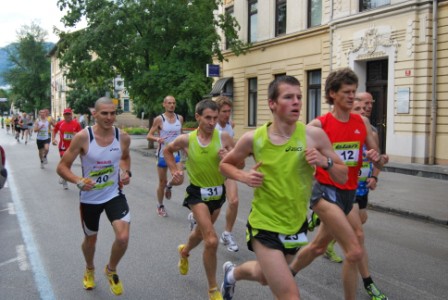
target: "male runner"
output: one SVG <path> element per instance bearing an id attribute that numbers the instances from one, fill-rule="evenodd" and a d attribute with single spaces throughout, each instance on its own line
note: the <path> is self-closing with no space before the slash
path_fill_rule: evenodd
<path id="1" fill-rule="evenodd" d="M 227 202 L 225 230 L 220 237 L 220 242 L 227 247 L 227 251 L 237 252 L 239 248 L 232 234 L 232 231 L 237 217 L 239 200 L 238 197 L 237 182 L 231 179 L 226 179 L 225 183 Z M 219 96 L 215 101 L 218 105 L 219 109 L 218 120 L 216 127 L 219 131 L 226 131 L 234 139 L 234 123 L 230 119 L 233 104 L 229 98 L 224 96 Z"/>
<path id="2" fill-rule="evenodd" d="M 56 146 L 58 144 L 59 152 L 61 158 L 65 152 L 68 148 L 75 134 L 81 130 L 80 124 L 75 120 L 73 120 L 72 114 L 72 110 L 69 108 L 65 108 L 63 114 L 64 120 L 59 121 L 55 126 L 53 130 L 52 140 L 52 144 Z M 68 188 L 67 180 L 66 182 L 63 178 L 60 178 L 59 182 L 63 187 L 66 191 Z M 58 143 L 56 138 L 59 131 L 59 143 Z"/>
<path id="3" fill-rule="evenodd" d="M 330 73 L 325 83 L 325 96 L 329 104 L 333 105 L 332 111 L 310 122 L 310 125 L 321 128 L 326 132 L 335 150 L 349 169 L 348 180 L 345 184 L 338 183 L 328 176 L 327 172 L 320 167 L 316 169 L 316 181 L 313 188 L 310 205 L 314 212 L 319 216 L 321 223 L 317 234 L 312 242 L 300 250 L 290 266 L 294 274 L 307 266 L 318 256 L 324 253 L 329 242 L 334 238 L 340 244 L 345 254 L 345 258 L 343 266 L 343 280 L 345 299 L 350 300 L 356 298 L 358 266 L 364 254 L 364 235 L 357 206 L 353 206 L 358 180 L 358 176 L 362 163 L 362 148 L 365 143 L 367 147 L 366 157 L 380 169 L 385 162 L 385 158 L 378 153 L 378 147 L 372 132 L 368 119 L 358 115 L 350 113 L 352 108 L 355 95 L 358 84 L 358 79 L 355 73 L 349 68 L 344 68 Z"/>
<path id="4" fill-rule="evenodd" d="M 85 235 L 82 247 L 86 265 L 83 281 L 83 285 L 86 290 L 92 290 L 95 286 L 95 273 L 94 257 L 101 213 L 105 211 L 115 233 L 115 240 L 112 245 L 111 253 L 104 272 L 109 283 L 111 292 L 115 295 L 121 295 L 123 291 L 123 286 L 117 274 L 117 265 L 126 252 L 129 240 L 130 218 L 129 207 L 125 196 L 122 192 L 123 185 L 129 184 L 131 175 L 130 168 L 131 164 L 129 152 L 130 136 L 113 126 L 116 118 L 116 107 L 109 97 L 102 97 L 96 101 L 93 116 L 96 120 L 96 124 L 81 131 L 75 135 L 69 147 L 61 159 L 57 168 L 57 173 L 65 180 L 76 184 L 80 191 L 80 210 L 83 230 Z M 82 172 L 82 177 L 73 173 L 71 169 L 73 163 L 78 156 L 81 156 Z"/>
<path id="5" fill-rule="evenodd" d="M 302 95 L 299 81 L 291 76 L 280 76 L 270 83 L 268 90 L 268 104 L 273 116 L 273 121 L 243 135 L 234 148 L 222 161 L 220 167 L 222 173 L 229 178 L 237 180 L 255 188 L 251 211 L 248 218 L 246 235 L 248 248 L 255 252 L 257 260 L 246 262 L 237 266 L 228 261 L 223 266 L 225 274 L 221 289 L 224 299 L 228 300 L 232 299 L 236 281 L 241 280 L 249 280 L 268 285 L 276 299 L 287 300 L 299 299 L 299 290 L 289 268 L 289 264 L 300 247 L 307 244 L 307 222 L 306 218 L 313 177 L 314 167 L 319 166 L 325 168 L 331 178 L 337 182 L 344 183 L 347 178 L 347 169 L 334 151 L 323 130 L 312 126 L 307 126 L 298 121 L 302 104 Z M 256 165 L 250 170 L 239 170 L 238 165 L 251 155 L 255 158 Z"/>
<path id="6" fill-rule="evenodd" d="M 47 156 L 49 150 L 49 146 L 51 138 L 50 137 L 51 123 L 47 120 L 47 116 L 45 110 L 39 110 L 39 117 L 36 121 L 34 125 L 34 132 L 36 132 L 36 140 L 40 162 L 41 169 L 44 169 L 44 165 L 48 163 Z"/>
<path id="7" fill-rule="evenodd" d="M 188 260 L 189 253 L 204 240 L 203 261 L 209 288 L 209 300 L 220 300 L 222 296 L 218 289 L 216 278 L 218 238 L 213 224 L 219 216 L 220 209 L 226 199 L 225 178 L 219 171 L 219 162 L 234 146 L 233 140 L 227 132 L 220 132 L 215 128 L 218 118 L 218 106 L 213 100 L 202 100 L 196 105 L 195 116 L 198 123 L 198 129 L 188 134 L 182 134 L 165 147 L 164 153 L 167 165 L 173 177 L 171 181 L 173 185 L 180 185 L 183 181 L 183 172 L 176 164 L 174 153 L 183 150 L 188 156 L 186 167 L 191 184 L 186 188 L 186 195 L 183 205 L 191 210 L 198 225 L 190 233 L 187 243 L 178 246 L 180 260 L 178 265 L 180 274 L 186 275 L 189 269 Z"/>
<path id="8" fill-rule="evenodd" d="M 159 216 L 166 217 L 167 215 L 166 209 L 163 203 L 164 195 L 168 200 L 171 199 L 171 185 L 168 184 L 167 179 L 167 165 L 164 156 L 163 151 L 166 145 L 175 139 L 179 135 L 182 133 L 183 117 L 175 113 L 176 101 L 173 96 L 167 95 L 163 101 L 163 106 L 165 110 L 165 113 L 158 116 L 154 119 L 153 124 L 147 136 L 147 139 L 158 143 L 157 155 L 158 159 L 157 164 L 157 168 L 159 179 L 159 184 L 156 192 L 158 204 L 157 205 L 157 212 Z M 180 154 L 176 152 L 176 163 L 180 164 Z M 158 136 L 154 135 L 157 131 Z"/>

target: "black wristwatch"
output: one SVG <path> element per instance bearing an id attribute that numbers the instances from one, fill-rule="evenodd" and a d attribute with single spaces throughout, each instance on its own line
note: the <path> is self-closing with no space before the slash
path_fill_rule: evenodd
<path id="1" fill-rule="evenodd" d="M 332 161 L 331 157 L 327 157 L 327 167 L 322 167 L 322 169 L 328 171 L 333 165 L 333 159 Z"/>
<path id="2" fill-rule="evenodd" d="M 127 173 L 130 178 L 132 177 L 132 172 L 129 170 L 124 171 Z"/>

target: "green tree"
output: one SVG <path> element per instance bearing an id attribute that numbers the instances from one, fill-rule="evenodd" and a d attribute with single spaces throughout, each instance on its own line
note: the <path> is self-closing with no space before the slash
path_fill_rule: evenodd
<path id="1" fill-rule="evenodd" d="M 161 100 L 168 94 L 174 95 L 178 101 L 178 108 L 192 116 L 195 104 L 209 92 L 212 79 L 205 77 L 205 64 L 211 63 L 214 56 L 221 60 L 225 59 L 220 49 L 220 37 L 217 32 L 217 28 L 224 30 L 233 51 L 238 54 L 244 52 L 245 45 L 237 38 L 238 23 L 229 15 L 215 15 L 214 11 L 218 8 L 219 1 L 215 0 L 125 0 L 111 1 L 107 0 L 87 1 L 59 0 L 58 4 L 61 10 L 68 11 L 62 20 L 67 27 L 75 26 L 84 16 L 89 26 L 82 30 L 71 33 L 60 32 L 59 57 L 62 63 L 70 71 L 65 75 L 72 83 L 81 79 L 86 85 L 109 89 L 113 93 L 112 78 L 121 75 L 138 114 L 143 111 L 150 117 L 162 111 Z"/>
<path id="2" fill-rule="evenodd" d="M 7 48 L 8 53 L 8 57 L 12 65 L 12 67 L 4 73 L 4 79 L 11 87 L 10 91 L 14 100 L 14 105 L 24 111 L 34 111 L 34 109 L 49 108 L 51 104 L 50 97 L 50 62 L 47 56 L 46 45 L 44 41 L 47 34 L 40 26 L 32 22 L 30 26 L 22 26 L 18 33 L 18 43 L 14 43 L 11 48 Z"/>

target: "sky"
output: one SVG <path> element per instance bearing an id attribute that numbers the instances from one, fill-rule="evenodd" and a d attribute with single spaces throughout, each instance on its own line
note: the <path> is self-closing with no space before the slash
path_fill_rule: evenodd
<path id="1" fill-rule="evenodd" d="M 58 37 L 53 33 L 53 27 L 55 26 L 59 29 L 66 31 L 69 30 L 63 26 L 60 20 L 64 15 L 64 12 L 59 11 L 57 4 L 57 0 L 8 0 L 3 2 L 0 8 L 0 47 L 6 46 L 13 42 L 17 42 L 17 31 L 24 25 L 30 25 L 33 21 L 46 31 L 48 33 L 46 41 L 55 43 L 58 41 Z"/>

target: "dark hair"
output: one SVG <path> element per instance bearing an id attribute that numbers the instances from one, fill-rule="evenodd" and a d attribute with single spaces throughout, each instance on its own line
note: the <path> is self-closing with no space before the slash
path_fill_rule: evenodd
<path id="1" fill-rule="evenodd" d="M 284 75 L 285 76 L 280 76 L 276 78 L 269 84 L 268 91 L 268 99 L 270 100 L 277 101 L 277 99 L 279 95 L 279 86 L 282 84 L 286 84 L 294 86 L 300 86 L 300 84 L 299 80 L 292 76 Z"/>
<path id="2" fill-rule="evenodd" d="M 329 74 L 326 80 L 325 87 L 325 97 L 328 103 L 331 105 L 335 102 L 330 96 L 330 91 L 336 92 L 340 89 L 343 84 L 351 85 L 354 84 L 358 87 L 358 78 L 356 74 L 352 69 L 348 68 L 342 68 L 334 71 Z"/>
<path id="3" fill-rule="evenodd" d="M 219 109 L 219 108 L 215 101 L 214 101 L 210 99 L 204 99 L 197 103 L 195 109 L 195 113 L 202 115 L 204 110 L 206 109 L 210 109 L 214 111 L 218 111 Z"/>

